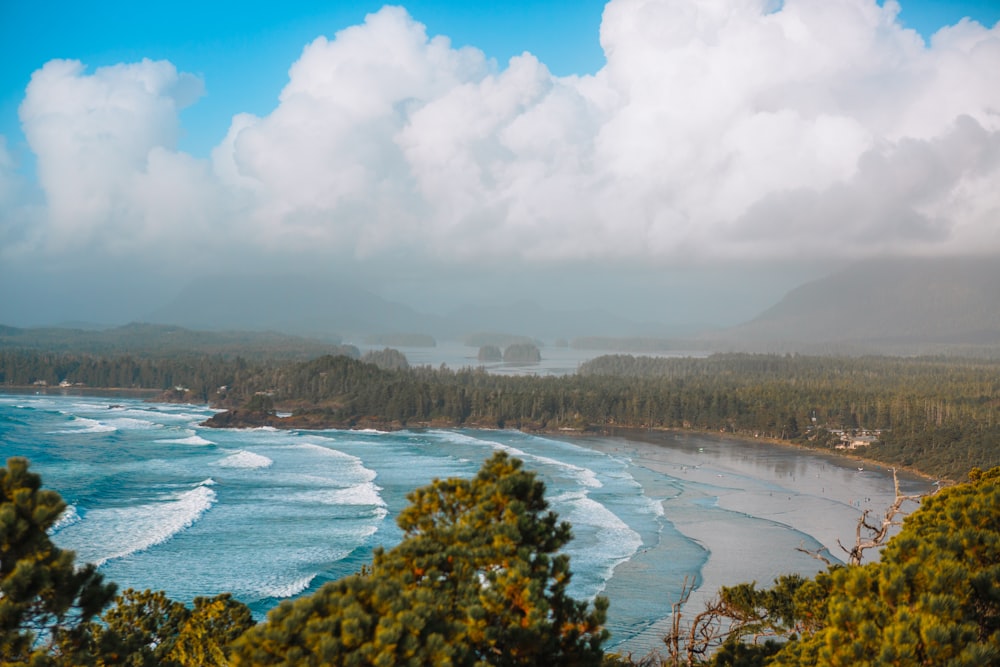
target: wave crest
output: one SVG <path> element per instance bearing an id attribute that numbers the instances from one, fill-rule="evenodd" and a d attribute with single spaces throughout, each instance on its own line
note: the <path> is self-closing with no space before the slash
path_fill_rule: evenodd
<path id="1" fill-rule="evenodd" d="M 127 508 L 123 507 L 93 510 L 86 513 L 83 519 L 67 526 L 61 530 L 60 539 L 66 546 L 76 551 L 81 561 L 94 563 L 97 567 L 109 561 L 125 557 L 165 542 L 194 524 L 217 500 L 216 492 L 210 488 L 208 479 L 192 489 L 170 496 L 166 500 Z"/>
<path id="2" fill-rule="evenodd" d="M 244 450 L 240 450 L 230 455 L 215 463 L 215 465 L 228 468 L 245 469 L 261 469 L 269 467 L 275 462 L 268 457 Z"/>

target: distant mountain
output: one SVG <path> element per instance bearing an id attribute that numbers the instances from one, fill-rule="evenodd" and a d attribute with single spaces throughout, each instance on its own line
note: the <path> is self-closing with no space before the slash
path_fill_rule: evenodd
<path id="1" fill-rule="evenodd" d="M 146 316 L 147 321 L 201 329 L 220 330 L 274 331 L 334 340 L 374 333 L 407 332 L 432 333 L 441 328 L 439 318 L 422 314 L 406 306 L 387 301 L 363 287 L 342 281 L 327 281 L 299 276 L 260 277 L 221 276 L 187 286 L 170 302 Z"/>
<path id="2" fill-rule="evenodd" d="M 311 358 L 325 354 L 357 354 L 357 350 L 328 341 L 322 341 L 273 332 L 197 331 L 176 326 L 139 323 L 133 323 L 100 331 L 58 327 L 22 329 L 0 325 L 0 348 L 91 354 L 136 354 L 144 356 L 173 356 L 189 354 L 277 358 Z"/>
<path id="3" fill-rule="evenodd" d="M 196 282 L 186 287 L 169 303 L 141 317 L 146 321 L 209 330 L 277 331 L 323 339 L 363 340 L 389 334 L 428 335 L 441 340 L 461 340 L 472 332 L 499 331 L 535 339 L 573 338 L 578 336 L 673 335 L 661 324 L 644 324 L 623 319 L 598 308 L 587 310 L 564 310 L 545 307 L 532 300 L 497 302 L 464 306 L 444 316 L 422 313 L 405 305 L 386 300 L 362 286 L 344 281 L 314 279 L 301 276 L 253 277 L 224 276 Z"/>
<path id="4" fill-rule="evenodd" d="M 837 351 L 832 345 L 841 345 L 845 351 L 902 352 L 927 352 L 943 346 L 1000 346 L 1000 260 L 984 258 L 949 258 L 945 259 L 885 259 L 860 262 L 830 276 L 803 285 L 791 291 L 779 302 L 748 323 L 713 334 L 709 338 L 743 344 L 744 348 L 764 344 L 795 343 L 796 349 L 809 349 L 802 344 Z"/>

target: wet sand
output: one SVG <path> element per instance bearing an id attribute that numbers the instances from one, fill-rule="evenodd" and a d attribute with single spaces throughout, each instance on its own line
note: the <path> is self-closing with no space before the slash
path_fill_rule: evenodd
<path id="1" fill-rule="evenodd" d="M 879 521 L 895 498 L 891 470 L 839 456 L 776 444 L 708 435 L 657 433 L 631 433 L 624 437 L 586 439 L 580 444 L 627 457 L 634 466 L 682 481 L 680 494 L 663 500 L 664 516 L 678 531 L 704 548 L 708 557 L 700 573 L 700 579 L 685 608 L 688 616 L 698 613 L 721 586 L 755 581 L 764 589 L 778 576 L 792 571 L 810 576 L 827 565 L 795 548 L 825 549 L 824 555 L 836 562 L 847 558 L 837 539 L 849 548 L 854 544 L 857 520 L 867 507 Z M 666 604 L 665 617 L 638 636 L 617 647 L 641 655 L 654 648 L 662 648 L 662 637 L 670 626 L 669 608 Z M 906 472 L 899 474 L 902 494 L 928 493 L 935 488 L 931 481 Z M 669 549 L 647 557 L 670 558 Z M 904 509 L 910 513 L 917 505 L 908 502 Z M 866 556 L 878 559 L 873 549 Z"/>

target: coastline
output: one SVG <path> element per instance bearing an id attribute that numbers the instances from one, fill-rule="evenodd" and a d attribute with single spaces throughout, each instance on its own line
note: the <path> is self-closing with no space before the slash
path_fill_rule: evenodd
<path id="1" fill-rule="evenodd" d="M 873 468 L 890 468 L 929 480 L 952 484 L 959 481 L 935 477 L 915 467 L 889 463 L 858 455 L 856 449 L 850 452 L 816 448 L 803 444 L 781 439 L 739 433 L 667 427 L 635 428 L 609 426 L 578 429 L 559 428 L 555 429 L 529 425 L 499 428 L 494 425 L 469 422 L 459 424 L 445 421 L 427 422 L 402 422 L 369 417 L 346 420 L 334 420 L 322 413 L 304 413 L 300 415 L 284 416 L 257 414 L 237 409 L 213 405 L 209 402 L 194 401 L 221 411 L 204 422 L 204 426 L 215 428 L 251 428 L 263 426 L 292 430 L 319 430 L 330 429 L 353 430 L 375 429 L 389 431 L 413 429 L 442 428 L 488 430 L 513 430 L 531 434 L 578 439 L 607 437 L 643 441 L 660 436 L 674 436 L 689 435 L 713 437 L 751 443 L 764 443 L 793 449 L 800 452 L 828 455 Z M 6 386 L 0 385 L 0 393 L 136 398 L 149 402 L 186 403 L 193 401 L 178 399 L 168 390 L 150 388 L 27 386 L 20 385 Z M 278 406 L 281 411 L 286 406 Z"/>
<path id="2" fill-rule="evenodd" d="M 659 500 L 667 522 L 706 553 L 706 561 L 700 566 L 698 585 L 684 609 L 697 611 L 720 587 L 756 579 L 763 588 L 777 575 L 789 573 L 787 553 L 794 552 L 798 537 L 789 544 L 787 533 L 796 532 L 811 536 L 838 557 L 836 538 L 852 544 L 853 532 L 861 507 L 855 504 L 860 492 L 853 482 L 865 479 L 865 488 L 880 487 L 885 493 L 871 493 L 871 507 L 883 511 L 892 492 L 891 477 L 873 468 L 860 475 L 855 461 L 834 452 L 825 452 L 781 441 L 683 429 L 591 431 L 525 431 L 554 438 L 629 460 L 632 465 L 656 473 L 636 476 L 648 498 Z M 636 585 L 651 564 L 669 562 L 678 552 L 664 546 L 662 536 L 648 539 L 643 549 L 619 565 L 621 578 L 616 595 L 653 596 L 659 621 L 610 650 L 633 650 L 634 656 L 662 646 L 662 637 L 669 628 L 671 596 L 684 576 L 660 575 Z M 841 470 L 843 480 L 819 480 L 809 468 L 796 468 L 800 458 Z M 757 518 L 753 532 L 733 530 L 725 514 Z M 49 394 L 111 396 L 120 390 L 62 392 L 54 388 Z M 815 573 L 825 566 L 810 556 L 791 554 Z M 685 489 L 675 496 L 664 492 L 677 479 Z M 694 506 L 711 508 L 708 514 L 691 512 Z M 784 534 L 786 539 L 769 541 L 768 536 Z M 428 425 L 409 425 L 404 428 L 417 430 Z"/>
<path id="3" fill-rule="evenodd" d="M 939 481 L 957 484 L 956 480 L 942 480 L 915 467 L 889 463 L 858 455 L 856 450 L 847 451 L 816 448 L 800 443 L 788 440 L 737 433 L 692 429 L 666 428 L 642 429 L 621 429 L 607 429 L 605 435 L 633 440 L 641 440 L 646 436 L 654 438 L 658 435 L 694 435 L 715 437 L 750 443 L 763 443 L 793 449 L 800 452 L 827 455 L 867 467 L 892 469 L 925 479 L 930 482 Z"/>
<path id="4" fill-rule="evenodd" d="M 681 431 L 620 431 L 613 435 L 570 439 L 584 446 L 609 453 L 625 454 L 633 464 L 660 474 L 683 478 L 685 485 L 680 496 L 663 501 L 664 515 L 674 528 L 703 548 L 709 556 L 682 612 L 682 622 L 702 609 L 721 587 L 754 581 L 762 588 L 769 587 L 777 576 L 791 573 L 786 565 L 794 561 L 796 571 L 809 577 L 827 567 L 823 562 L 805 553 L 774 553 L 775 536 L 781 537 L 786 545 L 791 534 L 811 535 L 837 562 L 847 557 L 836 542 L 852 546 L 858 518 L 866 508 L 878 515 L 895 499 L 891 471 L 882 463 L 858 471 L 857 460 L 829 452 L 757 438 L 736 438 L 728 434 Z M 662 638 L 671 628 L 670 604 L 678 600 L 668 600 L 663 617 L 646 630 L 615 648 L 639 656 L 663 647 Z M 928 477 L 900 471 L 902 493 L 933 490 Z M 734 513 L 760 520 L 757 533 L 733 533 L 725 517 Z M 687 511 L 691 505 L 709 505 L 720 510 L 713 519 Z M 866 561 L 878 558 L 873 549 L 866 554 Z M 917 505 L 907 504 L 906 513 L 912 512 Z"/>
<path id="5" fill-rule="evenodd" d="M 0 394 L 23 395 L 48 395 L 135 398 L 150 401 L 158 400 L 164 394 L 164 390 L 156 389 L 107 387 L 109 388 L 76 386 L 62 387 L 58 386 L 10 385 L 0 385 Z M 161 402 L 170 402 L 166 400 Z"/>

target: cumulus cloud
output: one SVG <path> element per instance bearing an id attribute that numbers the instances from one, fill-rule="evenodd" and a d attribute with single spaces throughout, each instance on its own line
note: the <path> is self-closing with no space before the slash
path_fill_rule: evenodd
<path id="1" fill-rule="evenodd" d="M 446 37 L 429 37 L 421 24 L 400 7 L 386 7 L 358 25 L 306 45 L 273 111 L 262 117 L 239 113 L 208 161 L 177 152 L 178 111 L 201 95 L 202 82 L 164 62 L 144 62 L 86 71 L 80 62 L 52 61 L 34 74 L 21 109 L 21 117 L 47 205 L 37 225 L 38 247 L 54 251 L 83 242 L 125 252 L 198 238 L 238 239 L 250 249 L 327 257 L 434 259 L 462 262 L 514 257 L 526 262 L 557 260 L 669 261 L 678 258 L 787 257 L 817 251 L 843 257 L 890 251 L 922 253 L 1000 250 L 1000 191 L 994 186 L 1000 176 L 1000 29 L 966 21 L 938 32 L 928 44 L 897 21 L 899 5 L 866 0 L 666 0 L 612 0 L 605 9 L 600 38 L 608 64 L 594 76 L 555 77 L 528 52 L 499 66 L 473 48 L 454 49 Z"/>
<path id="2" fill-rule="evenodd" d="M 40 248 L 52 252 L 109 251 L 129 252 L 149 248 L 176 231 L 195 228 L 216 210 L 204 180 L 205 166 L 174 148 L 180 129 L 177 112 L 201 96 L 202 82 L 191 75 L 178 73 L 171 63 L 149 61 L 101 68 L 89 75 L 80 61 L 53 60 L 34 73 L 19 112 L 27 141 L 37 158 L 37 178 L 45 196 L 46 211 L 32 235 Z"/>

